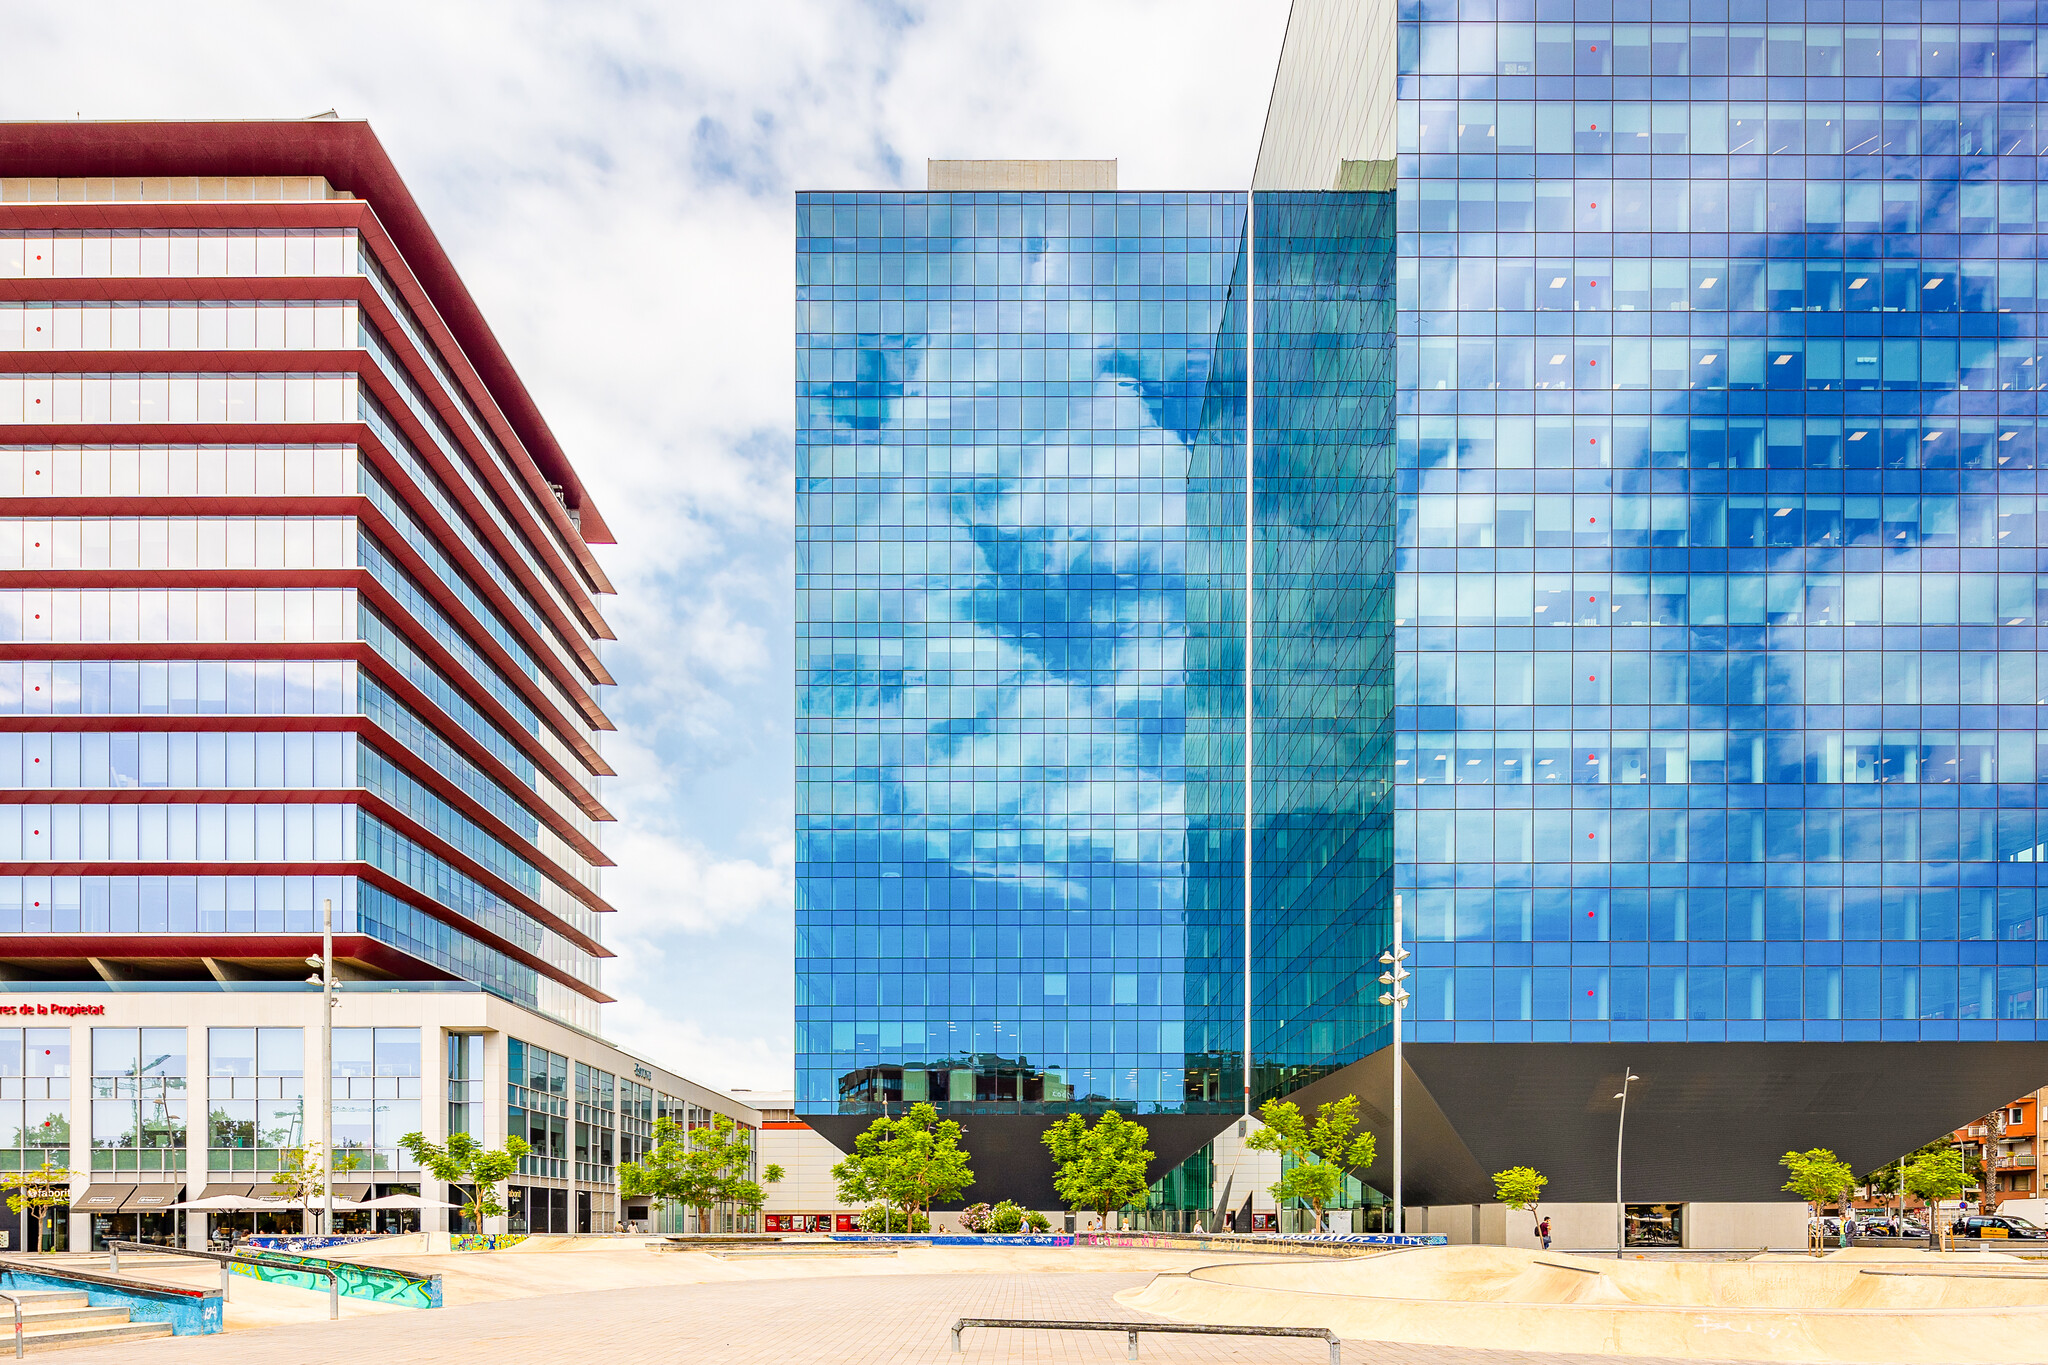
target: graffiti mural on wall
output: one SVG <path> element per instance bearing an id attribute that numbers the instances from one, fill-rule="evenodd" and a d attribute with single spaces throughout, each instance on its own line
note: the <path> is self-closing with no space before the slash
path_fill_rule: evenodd
<path id="1" fill-rule="evenodd" d="M 320 1266 L 335 1271 L 339 1278 L 339 1291 L 342 1296 L 428 1309 L 443 1307 L 443 1288 L 441 1276 L 419 1276 L 396 1270 L 322 1258 L 301 1257 L 266 1250 L 259 1252 L 265 1263 L 260 1265 L 237 1262 L 231 1265 L 232 1273 L 270 1282 L 326 1292 L 329 1283 L 325 1275 L 303 1267 Z"/>

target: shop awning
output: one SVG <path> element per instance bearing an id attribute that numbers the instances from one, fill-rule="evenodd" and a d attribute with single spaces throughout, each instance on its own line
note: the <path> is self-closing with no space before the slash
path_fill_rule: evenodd
<path id="1" fill-rule="evenodd" d="M 331 1187 L 335 1198 L 360 1202 L 369 1198 L 372 1186 L 367 1182 L 337 1182 Z"/>
<path id="2" fill-rule="evenodd" d="M 131 1184 L 93 1184 L 71 1202 L 74 1210 L 98 1213 L 108 1213 L 118 1210 L 126 1203 L 137 1187 Z"/>
<path id="3" fill-rule="evenodd" d="M 253 1186 L 245 1183 L 239 1184 L 232 1183 L 222 1184 L 208 1183 L 202 1191 L 200 1198 L 214 1198 L 224 1196 L 246 1198 L 252 1196 Z"/>
<path id="4" fill-rule="evenodd" d="M 134 1193 L 123 1207 L 123 1211 L 159 1211 L 183 1198 L 183 1185 L 152 1184 L 136 1186 Z"/>

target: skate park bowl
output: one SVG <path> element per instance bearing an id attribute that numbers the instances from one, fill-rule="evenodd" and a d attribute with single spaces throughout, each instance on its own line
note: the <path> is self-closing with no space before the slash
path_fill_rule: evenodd
<path id="1" fill-rule="evenodd" d="M 2031 1263 L 2004 1254 L 1853 1250 L 1816 1258 L 1780 1254 L 1735 1261 L 1629 1260 L 1482 1246 L 1410 1248 L 1344 1261 L 1228 1263 L 1157 1275 L 1149 1284 L 1116 1295 L 1127 1306 L 1188 1322 L 1329 1327 L 1341 1338 L 1484 1349 L 1760 1361 L 1936 1365 L 1963 1359 L 2048 1363 L 2048 1262 Z"/>

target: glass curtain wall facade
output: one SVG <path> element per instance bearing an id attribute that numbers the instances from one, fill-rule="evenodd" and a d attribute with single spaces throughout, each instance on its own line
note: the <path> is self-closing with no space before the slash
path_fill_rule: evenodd
<path id="1" fill-rule="evenodd" d="M 1242 1083 L 1244 339 L 1229 298 L 1242 261 L 1242 193 L 961 193 L 805 194 L 798 202 L 797 1107 L 822 1114 L 925 1099 L 960 1112 L 1040 1112 L 1113 1104 L 1150 1111 L 1235 1111 Z"/>
<path id="2" fill-rule="evenodd" d="M 1252 976 L 1253 1103 L 1289 1091 L 1390 1041 L 1390 1012 L 1378 1004 L 1377 955 L 1391 943 L 1394 725 L 1395 202 L 1391 192 L 1282 192 L 1254 194 L 1254 514 Z"/>
<path id="3" fill-rule="evenodd" d="M 2038 107 L 2043 57 L 2033 4 L 1968 0 L 1660 0 L 1629 14 L 1603 0 L 1403 0 L 1399 50 L 1400 327 L 1397 880 L 1416 947 L 1412 1036 L 1421 1042 L 1908 1041 L 2036 1039 L 2041 671 L 2037 631 L 2048 624 L 2037 502 L 2041 215 Z"/>
<path id="4" fill-rule="evenodd" d="M 1114 1105 L 1139 1112 L 1228 1115 L 1245 1103 L 1244 1040 L 1250 1028 L 1255 1100 L 1357 1059 L 1387 1020 L 1362 998 L 1361 970 L 1390 935 L 1393 742 L 1394 207 L 1385 192 L 1258 195 L 1248 237 L 1245 194 L 967 193 L 806 195 L 799 203 L 798 958 L 799 1109 L 825 1115 L 928 1099 L 957 1112 L 1032 1114 Z M 1245 482 L 1247 368 L 1256 376 L 1257 478 Z M 1245 672 L 1246 542 L 1252 547 L 1253 671 Z M 1245 998 L 1245 884 L 1250 875 L 1253 994 Z M 1246 337 L 1246 260 L 1259 283 L 1254 335 Z M 1244 763 L 1249 686 L 1253 762 Z M 1247 783 L 1253 856 L 1245 858 Z"/>
<path id="5" fill-rule="evenodd" d="M 181 228 L 162 227 L 163 204 L 120 203 L 108 227 L 81 227 L 45 181 L 7 180 L 0 242 L 0 624 L 0 785 L 18 793 L 0 812 L 0 935 L 43 976 L 94 978 L 85 958 L 177 957 L 193 980 L 211 980 L 201 957 L 236 961 L 263 935 L 266 956 L 294 959 L 330 901 L 344 949 L 390 975 L 473 979 L 502 997 L 594 1031 L 601 993 L 600 799 L 604 624 L 594 602 L 606 590 L 561 490 L 551 493 L 429 299 L 460 295 L 446 262 L 404 261 L 362 202 L 315 179 L 270 184 L 279 202 L 179 204 Z"/>

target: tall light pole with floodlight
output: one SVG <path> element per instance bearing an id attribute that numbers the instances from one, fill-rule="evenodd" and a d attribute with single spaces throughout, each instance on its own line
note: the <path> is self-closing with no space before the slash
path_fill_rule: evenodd
<path id="1" fill-rule="evenodd" d="M 322 1129 L 323 1235 L 333 1235 L 333 1189 L 332 1114 L 333 1061 L 332 1054 L 333 1010 L 338 1003 L 338 983 L 334 976 L 332 909 L 331 899 L 323 899 L 322 951 L 318 957 L 308 955 L 306 964 L 317 969 L 317 973 L 306 978 L 307 983 L 320 986 L 322 994 L 322 1069 L 320 1083 L 322 1102 Z"/>
<path id="2" fill-rule="evenodd" d="M 1641 1078 L 1625 1066 L 1622 1090 L 1614 1096 L 1621 1104 L 1617 1128 L 1616 1183 L 1617 1241 L 1616 1258 L 1621 1260 L 1625 1243 L 1625 1209 L 1622 1192 L 1623 1139 L 1625 1126 L 1627 1092 L 1629 1083 Z"/>
<path id="3" fill-rule="evenodd" d="M 1378 1003 L 1392 1007 L 1393 1053 L 1392 1178 L 1391 1182 L 1392 1232 L 1399 1235 L 1403 1230 L 1402 1178 L 1403 1174 L 1403 1082 L 1402 1031 L 1403 1009 L 1410 996 L 1401 983 L 1410 975 L 1403 965 L 1409 954 L 1402 946 L 1402 901 L 1398 893 L 1394 898 L 1392 947 L 1380 955 L 1380 962 L 1387 968 L 1377 979 L 1390 988 L 1378 996 Z"/>

